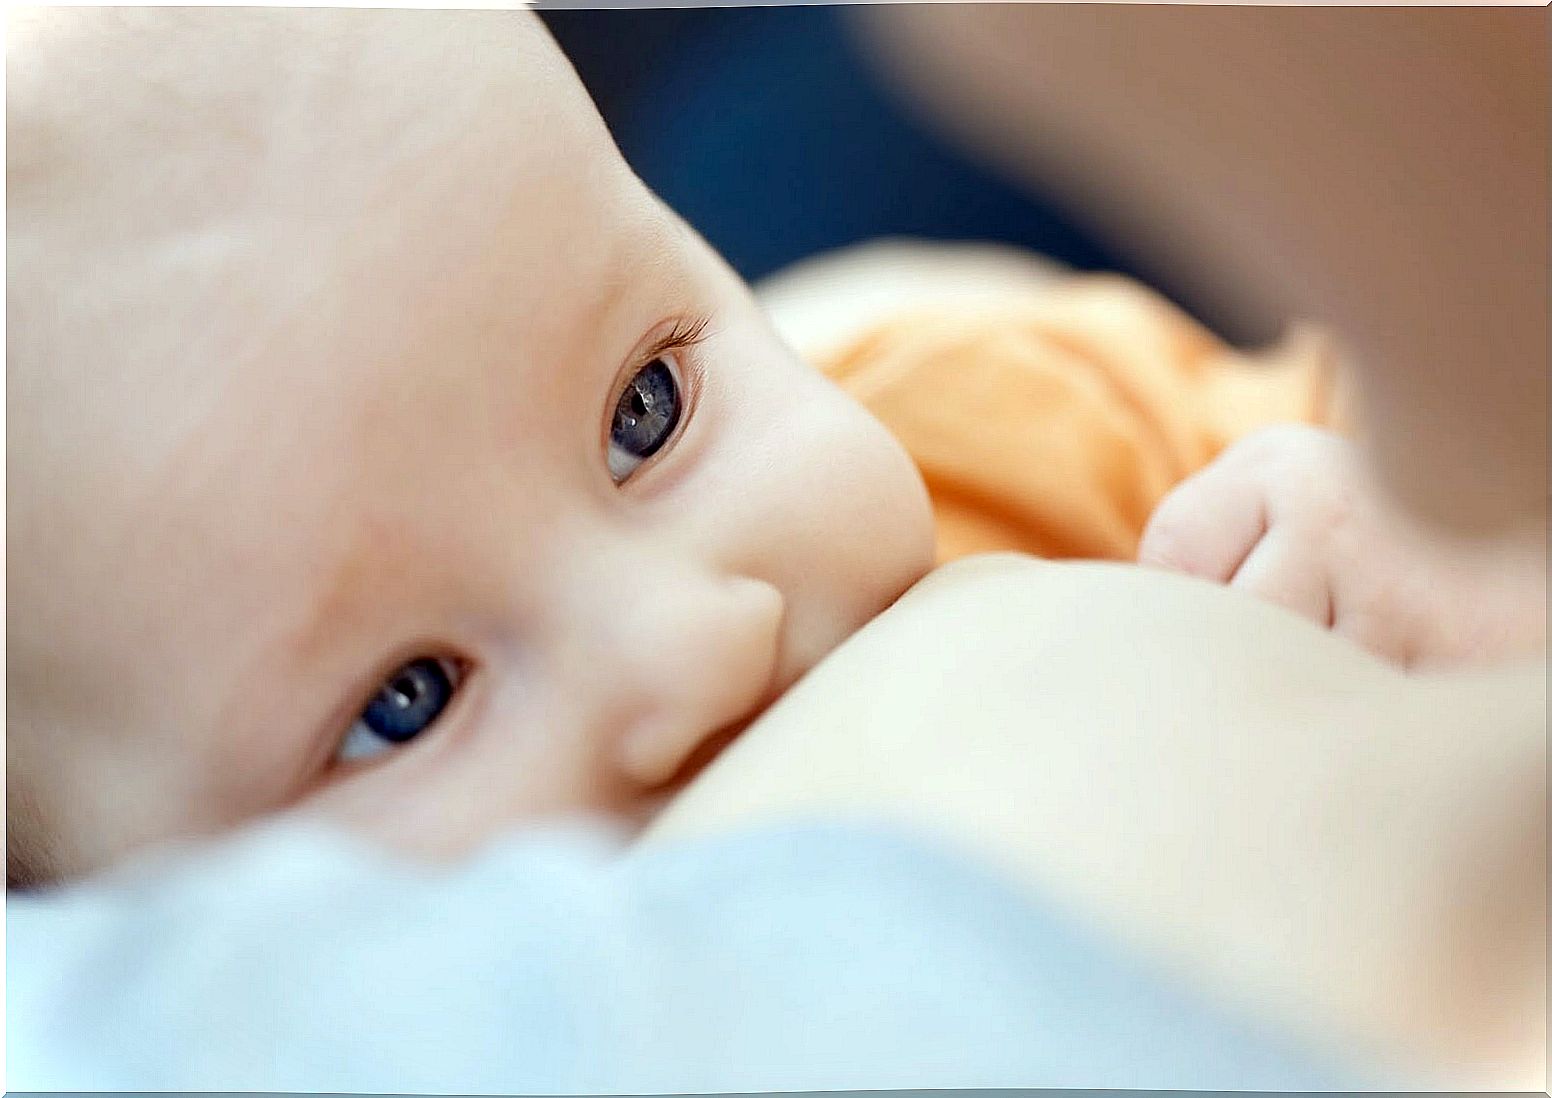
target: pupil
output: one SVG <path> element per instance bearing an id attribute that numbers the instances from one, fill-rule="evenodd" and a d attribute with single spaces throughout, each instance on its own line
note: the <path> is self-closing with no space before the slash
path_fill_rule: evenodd
<path id="1" fill-rule="evenodd" d="M 390 742 L 401 743 L 417 736 L 434 722 L 451 700 L 455 690 L 455 683 L 439 660 L 423 658 L 405 665 L 383 684 L 377 695 L 362 714 L 362 719 L 371 731 Z"/>
<path id="2" fill-rule="evenodd" d="M 649 409 L 648 403 L 645 397 L 639 389 L 633 389 L 630 399 L 630 404 L 632 412 L 639 417 L 644 416 Z"/>
<path id="3" fill-rule="evenodd" d="M 402 707 L 406 708 L 414 704 L 420 693 L 420 685 L 416 680 L 407 675 L 402 675 L 394 680 L 392 687 L 396 703 Z"/>

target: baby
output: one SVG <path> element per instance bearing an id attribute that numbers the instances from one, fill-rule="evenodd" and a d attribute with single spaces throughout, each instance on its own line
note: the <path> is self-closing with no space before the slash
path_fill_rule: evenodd
<path id="1" fill-rule="evenodd" d="M 416 855 L 454 855 L 517 820 L 577 811 L 643 821 L 763 708 L 931 569 L 935 549 L 928 497 L 907 453 L 863 408 L 784 347 L 734 273 L 628 170 L 570 68 L 531 15 L 487 12 L 432 19 L 415 12 L 46 10 L 12 19 L 9 63 L 9 454 L 8 882 L 27 886 L 81 877 L 164 840 L 212 834 L 264 815 L 299 808 Z M 1212 574 L 1192 545 L 1216 545 L 1218 507 L 1254 515 L 1243 538 L 1282 545 L 1265 498 L 1328 496 L 1347 471 L 1330 463 L 1295 481 L 1215 476 L 1172 507 L 1162 563 Z M 1295 538 L 1262 572 L 1327 575 L 1329 541 Z M 1306 436 L 1282 434 L 1250 453 L 1250 468 L 1278 467 Z M 1355 569 L 1360 592 L 1389 575 L 1379 555 Z M 1334 625 L 1330 605 L 1298 607 Z"/>
<path id="2" fill-rule="evenodd" d="M 908 458 L 877 422 L 783 347 L 730 269 L 630 173 L 567 64 L 531 16 L 199 11 L 180 14 L 47 11 L 12 27 L 10 388 L 11 536 L 8 876 L 28 881 L 82 874 L 160 838 L 205 833 L 300 803 L 414 851 L 449 852 L 520 816 L 581 810 L 638 815 L 695 762 L 924 573 L 933 558 L 926 497 Z"/>

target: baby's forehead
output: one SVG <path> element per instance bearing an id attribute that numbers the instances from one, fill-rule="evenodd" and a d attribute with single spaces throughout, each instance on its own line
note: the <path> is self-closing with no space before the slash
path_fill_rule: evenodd
<path id="1" fill-rule="evenodd" d="M 246 437 L 289 437 L 286 378 L 266 376 L 276 363 L 320 376 L 341 366 L 340 344 L 370 366 L 372 350 L 401 355 L 384 330 L 398 321 L 422 343 L 433 336 L 437 292 L 448 316 L 468 303 L 448 300 L 455 290 L 494 295 L 553 275 L 567 225 L 592 224 L 581 211 L 618 192 L 627 173 L 570 67 L 531 13 L 107 7 L 39 10 L 14 19 L 8 29 L 8 442 L 13 578 L 20 574 L 19 610 L 37 620 L 96 564 L 88 558 L 133 523 L 125 502 L 164 492 L 167 480 L 210 476 L 186 458 L 189 438 L 254 392 Z M 62 539 L 79 548 L 77 565 L 60 558 Z"/>
<path id="2" fill-rule="evenodd" d="M 90 8 L 37 10 L 16 21 L 7 53 L 13 201 L 61 206 L 108 191 L 127 204 L 117 226 L 155 228 L 165 219 L 252 201 L 282 211 L 289 203 L 321 208 L 332 187 L 355 188 L 391 164 L 435 153 L 440 145 L 475 134 L 507 144 L 508 156 L 529 152 L 540 163 L 583 150 L 601 126 L 563 58 L 532 15 L 519 12 L 440 12 L 309 9 Z"/>
<path id="3" fill-rule="evenodd" d="M 529 219 L 616 155 L 584 90 L 531 13 L 302 9 L 88 8 L 36 10 L 12 21 L 8 62 L 8 201 L 13 377 L 22 377 L 23 414 L 109 444 L 136 408 L 197 407 L 223 368 L 299 307 L 308 286 L 327 279 L 331 248 L 376 234 L 385 253 L 442 213 Z"/>

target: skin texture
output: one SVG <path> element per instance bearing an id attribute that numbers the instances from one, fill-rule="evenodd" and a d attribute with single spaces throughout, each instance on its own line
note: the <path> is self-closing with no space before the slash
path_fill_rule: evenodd
<path id="1" fill-rule="evenodd" d="M 571 70 L 532 17 L 498 12 L 428 20 L 421 13 L 83 10 L 24 13 L 11 25 L 9 209 L 9 855 L 59 879 L 92 870 L 159 839 L 210 833 L 251 817 L 295 806 L 415 852 L 452 854 L 517 819 L 582 810 L 638 821 L 709 744 L 750 717 L 930 567 L 932 531 L 920 478 L 884 428 L 779 343 L 739 280 L 627 170 Z M 665 334 L 704 323 L 702 339 L 671 354 L 689 397 L 677 435 L 619 486 L 604 463 L 608 426 L 621 389 Z M 351 723 L 394 669 L 419 656 L 455 660 L 463 680 L 450 706 L 420 738 L 362 761 L 332 760 Z"/>
<path id="2" fill-rule="evenodd" d="M 1530 1089 L 1541 1080 L 1545 1014 L 1546 670 L 1544 658 L 1451 675 L 1409 675 L 1287 611 L 1226 587 L 1153 570 L 1002 555 L 970 558 L 939 569 L 808 675 L 680 794 L 643 837 L 647 845 L 789 819 L 853 818 L 894 823 L 952 843 L 1037 897 L 1128 944 L 1173 977 L 1352 1066 L 1447 1089 Z"/>

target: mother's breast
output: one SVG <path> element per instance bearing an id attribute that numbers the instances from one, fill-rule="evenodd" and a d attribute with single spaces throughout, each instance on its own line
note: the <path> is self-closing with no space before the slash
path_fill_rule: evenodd
<path id="1" fill-rule="evenodd" d="M 1474 674 L 1407 676 L 1302 618 L 1224 587 L 1131 566 L 975 556 L 936 571 L 808 674 L 674 800 L 643 838 L 649 844 L 800 818 L 882 820 L 944 841 L 1251 1012 L 1318 1037 L 1357 1041 L 1417 1062 L 1453 1057 L 1459 1066 L 1450 1084 L 1502 1083 L 1500 1049 L 1520 1046 L 1533 1007 L 1501 963 L 1502 933 L 1460 934 L 1461 925 L 1494 926 L 1506 910 L 1541 895 L 1523 881 L 1545 879 L 1545 660 Z M 1527 966 L 1540 941 L 1524 942 Z"/>

